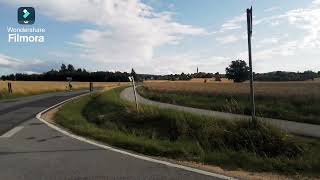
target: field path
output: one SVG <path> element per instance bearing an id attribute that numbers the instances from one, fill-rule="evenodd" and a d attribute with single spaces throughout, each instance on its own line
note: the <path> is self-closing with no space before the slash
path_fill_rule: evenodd
<path id="1" fill-rule="evenodd" d="M 156 106 L 160 108 L 172 109 L 187 112 L 203 115 L 215 117 L 223 119 L 231 120 L 238 119 L 247 119 L 252 117 L 250 116 L 243 115 L 214 111 L 201 109 L 188 107 L 159 102 L 154 101 L 141 97 L 138 93 L 137 98 L 139 103 L 149 105 Z M 320 125 L 316 125 L 296 122 L 284 120 L 267 118 L 259 118 L 259 120 L 265 121 L 291 133 L 297 134 L 300 135 L 320 138 Z M 122 91 L 120 95 L 122 99 L 129 101 L 134 102 L 134 94 L 131 86 Z"/>

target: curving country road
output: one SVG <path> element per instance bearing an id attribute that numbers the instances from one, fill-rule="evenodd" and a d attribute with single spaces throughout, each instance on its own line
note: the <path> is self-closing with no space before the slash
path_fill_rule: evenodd
<path id="1" fill-rule="evenodd" d="M 68 92 L 69 93 L 64 92 L 50 93 L 31 96 L 13 99 L 0 101 L 0 135 L 11 129 L 22 122 L 27 121 L 25 120 L 32 119 L 39 112 L 47 108 L 67 99 L 83 94 L 87 93 L 89 92 L 85 90 L 80 90 L 82 91 Z"/>
<path id="2" fill-rule="evenodd" d="M 221 112 L 201 109 L 181 106 L 153 101 L 142 97 L 138 94 L 137 95 L 137 101 L 142 104 L 150 105 L 155 106 L 161 108 L 172 109 L 187 112 L 203 115 L 210 116 L 218 118 L 230 120 L 241 119 L 247 119 L 251 118 L 251 116 L 241 115 Z M 296 122 L 284 120 L 267 118 L 258 118 L 261 120 L 269 123 L 282 129 L 292 133 L 300 135 L 313 137 L 320 138 L 320 125 L 316 125 Z M 122 91 L 120 95 L 122 99 L 133 102 L 135 101 L 134 94 L 131 86 Z"/>
<path id="3" fill-rule="evenodd" d="M 72 92 L 54 93 L 17 99 L 13 101 L 0 101 L 0 179 L 16 180 L 14 179 L 39 180 L 59 180 L 57 179 L 70 180 L 82 179 L 89 180 L 93 179 L 104 180 L 111 179 L 130 180 L 135 179 L 144 180 L 181 179 L 185 180 L 192 179 L 202 180 L 213 179 L 227 179 L 228 177 L 213 174 L 209 175 L 202 174 L 191 171 L 162 164 L 152 162 L 89 144 L 70 137 L 51 128 L 34 117 L 37 113 L 49 107 L 72 97 L 85 93 L 86 91 Z"/>

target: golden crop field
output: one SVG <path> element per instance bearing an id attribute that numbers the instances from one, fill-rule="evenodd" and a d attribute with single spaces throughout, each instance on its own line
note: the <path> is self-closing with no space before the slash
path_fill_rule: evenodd
<path id="1" fill-rule="evenodd" d="M 208 83 L 198 80 L 192 80 L 190 81 L 148 81 L 144 82 L 145 86 L 152 90 L 162 91 L 169 92 L 190 92 L 194 93 L 215 94 L 240 95 L 238 94 L 248 94 L 250 91 L 249 83 L 240 83 L 220 82 L 216 82 L 208 81 Z M 304 81 L 302 82 L 257 82 L 254 84 L 255 90 L 256 95 L 279 97 L 299 97 L 297 96 L 305 97 L 320 98 L 320 81 Z"/>
<path id="2" fill-rule="evenodd" d="M 12 83 L 13 92 L 13 96 L 20 96 L 31 95 L 49 92 L 66 91 L 68 90 L 68 82 L 64 82 L 36 81 L 0 81 L 0 98 L 3 97 L 8 96 L 8 82 Z M 120 83 L 112 82 L 94 82 L 93 84 L 94 88 L 108 88 L 112 87 L 120 85 L 118 84 Z M 85 89 L 89 89 L 89 82 L 72 82 L 73 90 Z M 126 83 L 121 83 L 121 85 L 128 84 Z"/>
<path id="3" fill-rule="evenodd" d="M 233 83 L 233 81 L 231 80 L 226 79 L 228 78 L 221 78 L 221 81 L 215 81 L 214 78 L 194 78 L 189 81 L 190 82 L 196 82 L 203 83 L 206 79 L 207 83 Z"/>

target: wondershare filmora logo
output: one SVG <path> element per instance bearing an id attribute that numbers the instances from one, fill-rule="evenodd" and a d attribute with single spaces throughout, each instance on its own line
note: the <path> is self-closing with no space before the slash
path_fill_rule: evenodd
<path id="1" fill-rule="evenodd" d="M 31 24 L 35 24 L 35 9 L 32 7 L 19 7 L 17 13 L 18 24 L 28 25 L 32 25 L 31 26 L 27 26 L 11 27 L 7 26 L 8 38 L 8 42 L 11 43 L 44 43 L 45 41 L 45 37 L 46 29 L 42 27 L 36 27 Z"/>
<path id="2" fill-rule="evenodd" d="M 32 7 L 20 7 L 17 12 L 18 22 L 20 24 L 34 24 L 35 20 L 35 9 Z"/>

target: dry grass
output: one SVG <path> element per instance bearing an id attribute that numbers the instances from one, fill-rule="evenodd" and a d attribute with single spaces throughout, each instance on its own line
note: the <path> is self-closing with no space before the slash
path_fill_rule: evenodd
<path id="1" fill-rule="evenodd" d="M 13 93 L 11 96 L 15 97 L 18 96 L 24 96 L 37 94 L 49 92 L 65 91 L 68 90 L 68 82 L 60 82 L 38 81 L 0 81 L 0 99 L 3 98 L 9 97 L 7 91 L 7 83 L 10 82 L 12 83 Z M 94 88 L 108 88 L 110 87 L 119 85 L 119 83 L 111 82 L 93 82 Z M 72 85 L 74 90 L 85 89 L 89 89 L 89 82 L 72 82 Z M 121 83 L 121 85 L 128 84 L 126 83 Z"/>
<path id="2" fill-rule="evenodd" d="M 231 83 L 227 82 L 215 83 L 204 83 L 198 80 L 192 81 L 159 81 L 161 82 L 153 81 L 147 81 L 143 84 L 152 90 L 170 92 L 186 92 L 206 94 L 241 95 L 245 95 L 249 93 L 249 83 Z M 320 81 L 306 81 L 304 82 L 259 82 L 255 83 L 255 92 L 257 96 L 287 97 L 295 97 L 299 96 L 303 97 L 306 96 L 318 99 L 320 99 Z"/>

